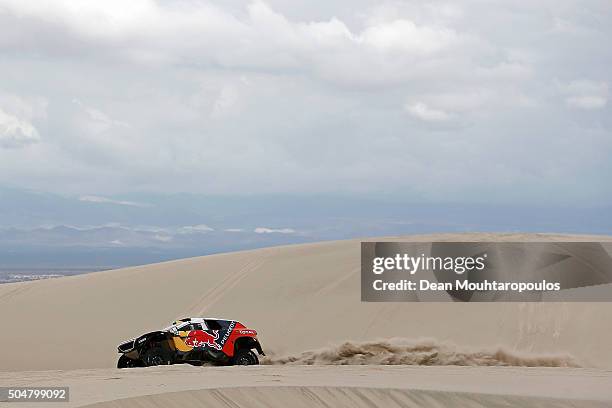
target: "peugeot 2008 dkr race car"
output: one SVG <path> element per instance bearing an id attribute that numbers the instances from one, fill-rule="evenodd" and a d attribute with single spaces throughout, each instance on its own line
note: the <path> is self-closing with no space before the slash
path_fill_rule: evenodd
<path id="1" fill-rule="evenodd" d="M 174 322 L 171 326 L 159 331 L 150 332 L 120 344 L 117 351 L 122 354 L 118 361 L 117 368 L 142 367 L 181 363 L 200 364 L 204 362 L 233 365 L 254 365 L 259 364 L 258 356 L 252 350 L 256 350 L 259 355 L 265 355 L 257 338 L 257 332 L 246 327 L 238 321 L 209 318 L 185 318 Z"/>

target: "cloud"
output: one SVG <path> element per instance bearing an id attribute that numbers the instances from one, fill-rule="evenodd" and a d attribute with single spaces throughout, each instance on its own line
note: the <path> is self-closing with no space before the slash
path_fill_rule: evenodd
<path id="1" fill-rule="evenodd" d="M 40 142 L 40 137 L 36 128 L 30 123 L 8 113 L 0 109 L 0 147 L 9 149 L 20 148 Z"/>
<path id="2" fill-rule="evenodd" d="M 180 233 L 188 234 L 199 233 L 203 233 L 215 231 L 214 229 L 204 224 L 198 224 L 200 225 L 186 226 L 180 227 L 178 231 Z"/>
<path id="3" fill-rule="evenodd" d="M 288 234 L 292 234 L 296 232 L 294 229 L 288 228 L 276 229 L 264 227 L 258 227 L 254 229 L 254 232 L 258 234 L 269 234 L 273 233 Z"/>
<path id="4" fill-rule="evenodd" d="M 215 100 L 211 115 L 212 117 L 216 118 L 220 118 L 229 114 L 238 102 L 239 100 L 238 92 L 235 87 L 227 86 L 222 88 L 217 99 Z"/>
<path id="5" fill-rule="evenodd" d="M 237 228 L 227 228 L 229 229 L 224 229 L 225 232 L 243 232 L 244 230 L 245 229 Z"/>
<path id="6" fill-rule="evenodd" d="M 380 76 L 370 61 L 382 61 L 380 51 L 385 54 L 385 69 L 392 71 L 391 79 L 418 61 L 405 59 L 412 56 L 430 58 L 441 52 L 451 50 L 467 40 L 468 36 L 457 33 L 455 29 L 443 25 L 424 22 L 418 24 L 406 17 L 367 21 L 361 29 L 350 29 L 346 23 L 335 16 L 315 21 L 293 21 L 261 1 L 254 1 L 247 5 L 246 10 L 234 10 L 209 2 L 180 2 L 172 5 L 143 0 L 131 2 L 129 6 L 113 1 L 76 6 L 70 1 L 41 2 L 29 4 L 14 0 L 3 0 L 6 13 L 24 19 L 36 27 L 52 27 L 60 42 L 49 41 L 43 52 L 63 53 L 62 44 L 80 46 L 102 47 L 100 55 L 140 64 L 215 66 L 242 71 L 262 71 L 277 72 L 284 69 L 304 70 L 323 77 L 343 78 L 349 70 L 367 70 L 359 81 L 369 82 Z M 233 103 L 234 96 L 226 89 L 215 103 L 215 113 Z M 362 67 L 353 64 L 354 59 L 363 59 Z M 41 43 L 32 41 L 26 45 L 38 48 Z M 21 30 L 27 31 L 28 26 L 22 26 Z"/>
<path id="7" fill-rule="evenodd" d="M 414 22 L 407 20 L 396 20 L 375 25 L 367 28 L 358 36 L 358 41 L 384 51 L 392 51 L 422 53 L 424 54 L 437 52 L 449 47 L 454 43 L 458 41 L 457 34 L 452 30 L 445 28 L 437 28 L 424 26 L 419 28 Z"/>
<path id="8" fill-rule="evenodd" d="M 574 108 L 589 110 L 596 109 L 600 109 L 606 106 L 607 102 L 607 96 L 595 95 L 582 95 L 580 96 L 575 96 L 567 97 L 566 100 L 567 105 Z"/>
<path id="9" fill-rule="evenodd" d="M 428 122 L 440 122 L 450 120 L 452 116 L 448 113 L 442 110 L 432 108 L 422 102 L 418 102 L 418 103 L 406 105 L 405 108 L 411 115 L 421 120 Z"/>
<path id="10" fill-rule="evenodd" d="M 161 242 L 171 242 L 173 239 L 173 237 L 168 235 L 160 235 L 158 234 L 153 236 L 154 239 Z"/>
<path id="11" fill-rule="evenodd" d="M 583 46 L 587 44 L 605 44 L 612 34 L 610 17 L 602 4 L 568 0 L 561 9 L 545 2 L 508 5 L 501 2 L 328 2 L 318 1 L 273 2 L 153 1 L 36 1 L 0 0 L 1 56 L 0 110 L 10 117 L 11 135 L 0 134 L 0 146 L 31 148 L 0 149 L 0 182 L 75 195 L 91 192 L 91 180 L 103 180 L 95 194 L 109 196 L 131 191 L 192 192 L 209 194 L 314 193 L 336 192 L 405 195 L 428 201 L 486 201 L 492 194 L 501 200 L 612 201 L 612 189 L 604 176 L 612 170 L 606 151 L 610 151 L 609 88 L 612 78 L 606 62 L 612 59 L 612 50 Z M 570 145 L 578 148 L 570 165 L 564 158 Z M 578 177 L 583 181 L 568 195 L 567 182 Z"/>
<path id="12" fill-rule="evenodd" d="M 562 91 L 565 95 L 565 101 L 568 106 L 576 109 L 593 110 L 604 108 L 607 104 L 609 93 L 609 87 L 607 82 L 582 79 L 578 80 L 575 80 L 561 86 Z"/>
<path id="13" fill-rule="evenodd" d="M 118 205 L 126 206 L 141 207 L 146 207 L 150 204 L 141 203 L 130 201 L 116 200 L 105 197 L 89 195 L 79 197 L 79 201 L 95 203 L 111 204 Z"/>
<path id="14" fill-rule="evenodd" d="M 102 111 L 93 107 L 87 105 L 77 99 L 73 99 L 73 103 L 80 107 L 86 114 L 92 126 L 99 132 L 107 131 L 114 127 L 129 127 L 129 125 L 125 122 L 111 118 L 109 115 Z"/>

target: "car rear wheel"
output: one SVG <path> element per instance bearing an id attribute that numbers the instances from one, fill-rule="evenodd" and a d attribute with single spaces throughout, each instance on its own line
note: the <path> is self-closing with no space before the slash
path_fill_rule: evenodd
<path id="1" fill-rule="evenodd" d="M 235 356 L 233 360 L 233 365 L 259 365 L 259 360 L 256 354 L 252 350 L 248 349 L 242 349 L 237 351 Z"/>
<path id="2" fill-rule="evenodd" d="M 145 352 L 142 359 L 145 366 L 149 367 L 150 366 L 154 366 L 165 365 L 169 363 L 163 352 L 161 348 L 154 347 L 150 349 Z"/>

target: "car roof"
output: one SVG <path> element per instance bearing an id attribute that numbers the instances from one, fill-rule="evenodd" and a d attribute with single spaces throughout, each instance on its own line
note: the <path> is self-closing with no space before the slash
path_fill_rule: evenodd
<path id="1" fill-rule="evenodd" d="M 231 319 L 225 319 L 210 317 L 186 317 L 188 318 L 184 318 L 176 320 L 176 322 L 202 322 L 205 320 L 222 320 L 231 321 Z"/>
<path id="2" fill-rule="evenodd" d="M 193 317 L 191 318 L 185 318 L 174 321 L 171 325 L 162 330 L 168 331 L 174 328 L 178 328 L 185 324 L 190 323 L 200 323 L 206 325 L 205 320 L 226 321 L 239 323 L 234 320 L 214 318 L 202 317 Z"/>

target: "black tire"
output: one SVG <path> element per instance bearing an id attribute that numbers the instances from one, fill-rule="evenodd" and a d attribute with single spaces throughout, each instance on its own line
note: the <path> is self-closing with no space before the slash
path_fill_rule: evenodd
<path id="1" fill-rule="evenodd" d="M 117 367 L 118 369 L 129 368 L 139 367 L 143 365 L 140 361 L 131 359 L 124 355 L 122 355 L 119 359 L 117 363 Z"/>
<path id="2" fill-rule="evenodd" d="M 142 357 L 142 359 L 144 366 L 149 367 L 154 366 L 165 365 L 170 364 L 164 353 L 162 349 L 158 347 L 154 347 L 146 351 Z"/>
<path id="3" fill-rule="evenodd" d="M 236 354 L 232 360 L 232 364 L 237 365 L 259 365 L 259 360 L 256 354 L 252 350 L 248 349 L 241 349 L 236 352 Z"/>

